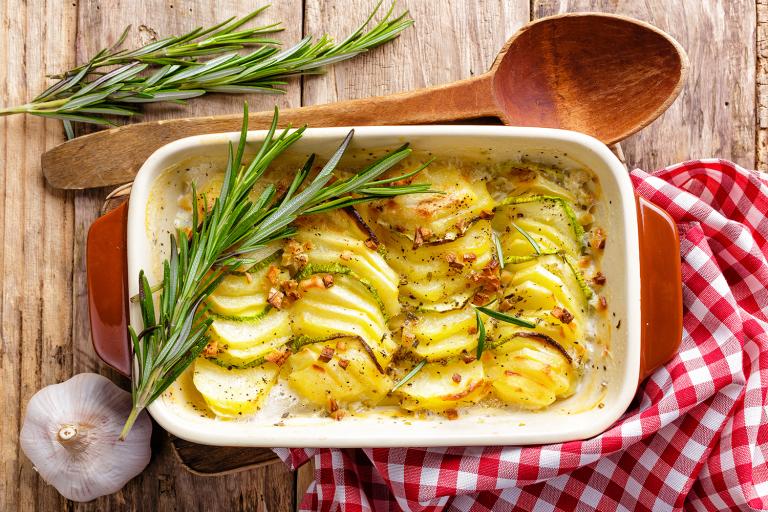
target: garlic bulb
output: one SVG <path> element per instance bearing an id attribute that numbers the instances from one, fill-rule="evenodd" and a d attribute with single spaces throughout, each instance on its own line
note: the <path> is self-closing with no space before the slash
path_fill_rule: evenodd
<path id="1" fill-rule="evenodd" d="M 140 415 L 125 441 L 117 440 L 131 408 L 131 395 L 99 374 L 85 373 L 76 375 L 65 382 L 45 387 L 36 393 L 29 402 L 20 436 L 21 448 L 44 480 L 55 487 L 64 497 L 76 501 L 88 501 L 117 491 L 146 467 L 151 457 L 150 442 L 152 424 L 146 413 Z"/>

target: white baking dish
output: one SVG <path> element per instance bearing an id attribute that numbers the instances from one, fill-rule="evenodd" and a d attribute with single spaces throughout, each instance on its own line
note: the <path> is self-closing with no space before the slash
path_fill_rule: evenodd
<path id="1" fill-rule="evenodd" d="M 577 132 L 549 129 L 490 126 L 413 126 L 405 127 L 357 127 L 351 148 L 373 148 L 394 147 L 410 141 L 412 148 L 446 156 L 482 155 L 493 160 L 504 161 L 524 159 L 563 166 L 578 165 L 591 168 L 600 180 L 605 205 L 596 212 L 596 221 L 610 234 L 603 261 L 603 272 L 609 280 L 604 289 L 611 320 L 611 355 L 598 363 L 607 367 L 602 378 L 607 382 L 601 404 L 579 409 L 558 402 L 542 412 L 506 411 L 502 414 L 482 416 L 464 415 L 453 421 L 371 417 L 349 417 L 340 422 L 329 418 L 290 418 L 277 426 L 272 422 L 221 421 L 200 416 L 164 397 L 148 407 L 155 420 L 173 435 L 201 444 L 272 447 L 380 447 L 403 446 L 513 445 L 549 443 L 588 438 L 603 432 L 625 412 L 637 390 L 639 379 L 671 356 L 680 340 L 679 314 L 669 327 L 669 321 L 652 330 L 657 313 L 681 308 L 679 294 L 679 258 L 673 247 L 678 238 L 672 222 L 653 206 L 645 202 L 638 206 L 627 171 L 607 147 L 595 139 Z M 136 277 L 140 270 L 155 266 L 147 225 L 149 190 L 160 173 L 179 162 L 197 157 L 224 157 L 228 141 L 237 144 L 238 133 L 196 136 L 179 140 L 158 149 L 142 166 L 133 185 L 127 218 L 127 271 L 129 296 L 139 293 Z M 300 141 L 288 151 L 329 156 L 350 128 L 309 128 Z M 648 290 L 655 289 L 654 302 L 641 305 L 641 270 Z M 653 248 L 646 250 L 641 268 L 640 240 L 654 238 Z M 130 304 L 131 324 L 140 325 L 139 306 Z M 248 141 L 256 146 L 265 135 L 264 131 L 249 132 Z M 99 307 L 99 292 L 92 289 L 91 303 L 92 310 Z M 94 341 L 102 358 L 103 351 L 94 325 Z M 659 271 L 660 262 L 665 261 L 669 271 Z M 645 347 L 640 339 L 647 336 Z"/>

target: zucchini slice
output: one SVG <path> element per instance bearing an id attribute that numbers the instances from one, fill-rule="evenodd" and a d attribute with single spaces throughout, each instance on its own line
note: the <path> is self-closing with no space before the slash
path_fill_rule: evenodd
<path id="1" fill-rule="evenodd" d="M 193 378 L 194 385 L 201 394 L 211 411 L 217 416 L 221 418 L 229 419 L 253 413 L 258 409 L 276 381 L 279 371 L 279 366 L 268 362 L 258 366 L 243 369 L 231 368 L 225 368 L 205 358 L 201 357 L 196 360 L 194 365 Z"/>

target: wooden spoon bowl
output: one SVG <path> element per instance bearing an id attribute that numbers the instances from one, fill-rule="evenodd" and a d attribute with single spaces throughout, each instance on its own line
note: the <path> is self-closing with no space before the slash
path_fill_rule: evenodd
<path id="1" fill-rule="evenodd" d="M 507 42 L 489 71 L 477 77 L 448 84 L 399 94 L 280 111 L 280 126 L 309 124 L 313 127 L 402 124 L 430 124 L 496 117 L 508 125 L 560 128 L 579 131 L 593 136 L 607 144 L 615 143 L 643 128 L 659 116 L 678 95 L 687 73 L 688 59 L 683 49 L 673 38 L 651 25 L 626 17 L 596 13 L 580 13 L 543 18 L 526 25 Z M 241 115 L 223 115 L 132 124 L 76 138 L 45 153 L 42 158 L 43 171 L 50 185 L 57 188 L 78 189 L 120 184 L 131 181 L 146 158 L 159 147 L 185 136 L 240 130 Z M 251 129 L 267 128 L 272 119 L 273 111 L 250 114 L 248 122 Z"/>
<path id="2" fill-rule="evenodd" d="M 684 50 L 671 36 L 648 24 L 626 17 L 602 14 L 568 14 L 542 19 L 521 29 L 500 53 L 491 70 L 493 91 L 499 117 L 505 124 L 514 125 L 563 128 L 587 133 L 607 144 L 618 142 L 646 126 L 664 112 L 678 95 L 687 74 L 688 60 Z"/>

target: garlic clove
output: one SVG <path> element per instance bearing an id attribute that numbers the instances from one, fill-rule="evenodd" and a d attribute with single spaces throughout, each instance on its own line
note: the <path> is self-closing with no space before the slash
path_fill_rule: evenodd
<path id="1" fill-rule="evenodd" d="M 85 373 L 76 375 L 63 383 L 48 386 L 40 390 L 30 399 L 20 437 L 21 448 L 44 480 L 55 487 L 64 497 L 76 501 L 87 501 L 118 491 L 132 478 L 140 473 L 148 464 L 151 456 L 150 442 L 152 423 L 145 411 L 139 416 L 124 442 L 117 439 L 130 412 L 132 403 L 130 394 L 99 374 Z"/>

